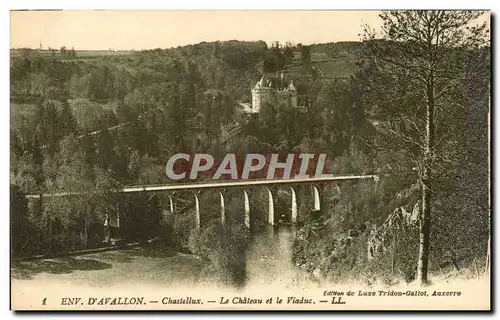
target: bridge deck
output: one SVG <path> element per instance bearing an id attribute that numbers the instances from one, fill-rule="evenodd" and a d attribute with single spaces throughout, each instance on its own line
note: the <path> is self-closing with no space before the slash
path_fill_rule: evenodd
<path id="1" fill-rule="evenodd" d="M 289 184 L 312 183 L 316 183 L 333 181 L 346 180 L 371 179 L 378 180 L 379 176 L 375 174 L 368 175 L 342 175 L 323 177 L 319 177 L 299 179 L 268 179 L 240 180 L 236 181 L 234 180 L 214 182 L 206 182 L 182 183 L 166 185 L 129 186 L 116 191 L 118 193 L 127 193 L 153 191 L 169 191 L 186 190 L 231 187 L 239 187 L 263 185 Z M 42 197 L 53 197 L 86 194 L 83 192 L 64 192 L 60 193 L 41 194 Z M 35 195 L 27 195 L 26 198 L 40 198 L 40 195 L 33 194 Z"/>

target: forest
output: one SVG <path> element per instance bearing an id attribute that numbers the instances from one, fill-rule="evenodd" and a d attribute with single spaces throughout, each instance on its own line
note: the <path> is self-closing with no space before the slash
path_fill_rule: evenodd
<path id="1" fill-rule="evenodd" d="M 176 48 L 137 51 L 122 55 L 78 56 L 78 49 L 69 55 L 44 54 L 34 49 L 11 49 L 10 82 L 10 154 L 12 255 L 18 256 L 95 247 L 101 244 L 102 222 L 106 214 L 120 214 L 120 237 L 142 241 L 161 235 L 173 247 L 209 258 L 215 264 L 231 265 L 231 254 L 243 252 L 249 237 L 237 223 L 227 230 L 219 230 L 217 204 L 213 194 L 205 193 L 200 200 L 209 204 L 203 217 L 206 228 L 194 230 L 192 200 L 186 195 L 179 195 L 180 216 L 172 220 L 165 211 L 168 199 L 160 194 L 117 195 L 114 191 L 124 186 L 172 183 L 165 174 L 165 162 L 175 153 L 207 153 L 220 158 L 227 154 L 311 152 L 328 154 L 328 171 L 341 174 L 382 174 L 379 182 L 341 182 L 338 187 L 323 190 L 327 208 L 321 217 L 310 218 L 311 203 L 302 203 L 300 209 L 300 227 L 294 246 L 294 263 L 318 276 L 337 280 L 355 277 L 414 280 L 417 274 L 422 228 L 421 212 L 433 212 L 428 218 L 429 273 L 470 272 L 475 276 L 485 270 L 489 237 L 489 149 L 490 43 L 479 45 L 483 29 L 471 30 L 476 34 L 459 43 L 429 44 L 426 51 L 400 23 L 417 17 L 409 15 L 392 20 L 388 13 L 386 38 L 376 40 L 367 29 L 363 41 L 305 45 L 299 44 L 232 41 L 205 42 Z M 275 74 L 282 71 L 310 101 L 307 111 L 283 110 L 267 103 L 257 116 L 241 112 L 239 102 L 251 102 L 251 89 L 264 73 Z M 429 92 L 420 84 L 429 82 L 429 73 L 433 80 L 432 156 L 427 152 L 426 120 Z M 236 222 L 241 218 L 241 195 L 229 190 L 227 211 Z M 67 191 L 90 192 L 76 197 L 29 199 L 24 196 Z M 422 185 L 432 185 L 432 198 L 422 198 Z M 458 28 L 436 18 L 444 30 Z M 468 22 L 471 17 L 453 16 L 454 21 Z M 254 214 L 258 218 L 266 213 L 257 207 Z M 432 68 L 420 62 L 432 59 Z"/>

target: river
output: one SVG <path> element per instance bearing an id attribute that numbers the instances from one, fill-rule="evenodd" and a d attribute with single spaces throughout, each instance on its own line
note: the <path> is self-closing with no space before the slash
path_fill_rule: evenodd
<path id="1" fill-rule="evenodd" d="M 295 235 L 294 227 L 286 225 L 282 225 L 273 229 L 269 228 L 264 229 L 256 234 L 248 251 L 246 256 L 247 278 L 247 286 L 273 285 L 288 288 L 309 288 L 319 286 L 312 279 L 308 273 L 292 264 L 292 248 Z"/>

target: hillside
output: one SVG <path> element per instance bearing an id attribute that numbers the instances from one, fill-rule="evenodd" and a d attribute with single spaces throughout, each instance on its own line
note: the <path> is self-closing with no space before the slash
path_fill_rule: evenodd
<path id="1" fill-rule="evenodd" d="M 381 272 L 387 274 L 389 261 L 373 259 L 369 264 L 358 258 L 367 253 L 366 245 L 372 229 L 382 225 L 397 208 L 415 207 L 420 198 L 410 192 L 417 181 L 420 154 L 422 91 L 405 78 L 386 77 L 375 68 L 359 70 L 356 63 L 362 52 L 359 43 L 332 43 L 307 46 L 278 44 L 268 47 L 265 42 L 226 41 L 196 44 L 182 47 L 131 52 L 87 52 L 75 51 L 75 55 L 59 56 L 33 50 L 20 50 L 11 56 L 11 148 L 12 206 L 16 207 L 13 228 L 19 236 L 13 241 L 13 251 L 19 255 L 47 250 L 63 250 L 77 233 L 85 235 L 79 246 L 92 246 L 94 227 L 102 222 L 107 212 L 123 213 L 123 236 L 132 239 L 154 237 L 160 214 L 171 205 L 167 196 L 143 193 L 116 200 L 112 191 L 122 186 L 176 183 L 165 176 L 165 163 L 174 153 L 210 153 L 217 159 L 233 152 L 239 160 L 249 153 L 307 153 L 327 155 L 326 171 L 337 174 L 389 173 L 379 182 L 348 182 L 323 190 L 327 205 L 319 227 L 310 221 L 311 202 L 300 203 L 301 238 L 293 245 L 299 264 L 309 268 L 311 261 L 323 264 L 319 271 L 336 277 Z M 482 250 L 487 242 L 487 158 L 487 128 L 489 68 L 486 49 L 478 49 L 473 55 L 464 55 L 456 61 L 467 61 L 466 80 L 449 93 L 463 108 L 453 108 L 446 100 L 446 112 L 440 112 L 436 133 L 441 139 L 436 148 L 440 174 L 435 177 L 435 229 L 439 234 L 434 237 L 433 271 L 450 264 L 448 253 L 451 242 L 456 244 L 455 261 L 463 267 L 485 257 Z M 267 102 L 258 114 L 250 115 L 238 111 L 238 103 L 251 101 L 251 89 L 264 73 L 276 75 L 283 72 L 311 102 L 305 112 L 280 108 Z M 404 251 L 416 244 L 413 226 L 395 237 L 405 245 L 393 255 L 398 274 L 412 278 L 416 251 Z M 185 250 L 204 245 L 193 231 L 194 211 L 190 209 L 181 215 L 173 228 L 177 246 Z M 26 202 L 23 195 L 69 191 L 79 192 L 94 190 L 92 194 L 68 200 L 61 198 L 40 204 Z M 212 229 L 217 228 L 220 212 L 214 194 L 206 193 L 199 198 L 207 204 L 203 217 Z M 241 216 L 241 192 L 232 190 L 226 210 L 236 222 Z M 256 208 L 257 224 L 263 221 L 264 209 Z M 276 214 L 289 214 L 284 204 Z M 256 196 L 255 204 L 266 204 L 265 200 Z M 178 196 L 193 201 L 192 193 Z M 299 198 L 309 199 L 304 188 Z"/>

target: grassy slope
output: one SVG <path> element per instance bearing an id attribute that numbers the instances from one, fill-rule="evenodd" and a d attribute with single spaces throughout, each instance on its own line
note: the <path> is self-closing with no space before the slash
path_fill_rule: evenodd
<path id="1" fill-rule="evenodd" d="M 323 53 L 312 53 L 311 62 L 312 67 L 319 68 L 324 75 L 326 79 L 339 78 L 346 78 L 354 74 L 357 67 L 356 64 L 356 56 L 353 54 L 344 52 L 335 57 L 330 57 Z M 301 62 L 299 56 L 296 55 L 291 63 L 286 66 L 284 72 L 290 75 L 302 77 L 303 76 L 309 76 L 311 71 Z"/>

